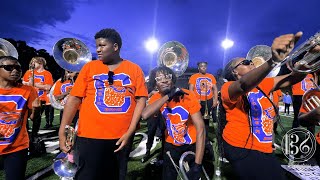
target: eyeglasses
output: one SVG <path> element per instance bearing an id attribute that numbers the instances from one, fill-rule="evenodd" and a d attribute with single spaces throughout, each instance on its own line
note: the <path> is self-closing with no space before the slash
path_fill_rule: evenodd
<path id="1" fill-rule="evenodd" d="M 159 82 L 164 82 L 170 80 L 172 80 L 172 74 L 166 74 L 168 75 L 160 76 L 155 78 L 156 82 L 161 83 Z"/>
<path id="2" fill-rule="evenodd" d="M 113 80 L 114 72 L 113 71 L 109 71 L 108 74 L 108 81 L 109 85 L 113 85 L 114 79 Z"/>
<path id="3" fill-rule="evenodd" d="M 246 59 L 242 61 L 236 65 L 233 69 L 236 69 L 238 66 L 243 65 L 247 66 L 251 64 L 252 62 L 253 64 L 252 60 L 250 60 Z"/>
<path id="4" fill-rule="evenodd" d="M 22 71 L 21 68 L 21 66 L 19 65 L 0 65 L 0 68 L 3 68 L 7 71 L 13 71 L 15 69 L 20 72 Z"/>

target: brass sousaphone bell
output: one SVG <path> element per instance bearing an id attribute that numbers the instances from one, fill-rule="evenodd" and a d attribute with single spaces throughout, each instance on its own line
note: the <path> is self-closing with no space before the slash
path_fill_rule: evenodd
<path id="1" fill-rule="evenodd" d="M 60 67 L 66 70 L 73 72 L 79 72 L 84 65 L 88 62 L 92 60 L 92 55 L 89 49 L 84 43 L 77 39 L 73 38 L 63 38 L 56 43 L 53 48 L 53 55 L 55 60 Z M 54 97 L 53 92 L 56 84 L 54 84 L 50 91 L 49 95 L 49 99 L 53 107 L 60 110 L 64 108 L 64 105 L 66 101 L 66 98 L 59 102 Z"/>
<path id="2" fill-rule="evenodd" d="M 189 58 L 189 54 L 185 46 L 179 42 L 177 41 L 170 41 L 162 45 L 158 52 L 158 58 L 157 65 L 159 66 L 163 65 L 173 70 L 173 71 L 177 77 L 181 76 L 186 70 L 188 66 Z"/>
<path id="3" fill-rule="evenodd" d="M 0 38 L 0 56 L 12 56 L 16 58 L 18 58 L 18 53 L 15 47 L 8 41 L 4 39 Z"/>

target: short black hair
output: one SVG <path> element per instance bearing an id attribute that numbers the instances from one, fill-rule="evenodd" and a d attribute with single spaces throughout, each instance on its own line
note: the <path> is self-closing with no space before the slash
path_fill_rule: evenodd
<path id="1" fill-rule="evenodd" d="M 203 63 L 207 65 L 208 63 L 204 61 L 199 61 L 201 62 L 197 62 L 197 66 L 198 66 Z"/>
<path id="2" fill-rule="evenodd" d="M 94 37 L 95 39 L 102 38 L 106 39 L 112 42 L 113 43 L 117 43 L 120 51 L 121 47 L 122 47 L 122 40 L 120 35 L 115 29 L 109 28 L 105 28 L 107 29 L 103 29 L 96 33 Z"/>
<path id="3" fill-rule="evenodd" d="M 18 59 L 12 56 L 0 56 L 0 63 L 1 65 L 3 61 L 10 60 L 18 62 Z"/>
<path id="4" fill-rule="evenodd" d="M 169 68 L 165 66 L 160 66 L 158 67 L 157 67 L 151 70 L 149 74 L 148 89 L 155 88 L 156 84 L 156 81 L 155 80 L 157 72 L 161 72 L 166 75 L 168 74 L 172 74 L 172 81 L 175 85 L 176 81 L 176 79 L 177 79 L 175 74 L 172 69 Z"/>

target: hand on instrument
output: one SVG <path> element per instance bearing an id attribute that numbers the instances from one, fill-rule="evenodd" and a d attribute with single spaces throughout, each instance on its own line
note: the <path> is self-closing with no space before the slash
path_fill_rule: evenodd
<path id="1" fill-rule="evenodd" d="M 194 164 L 191 168 L 187 173 L 187 176 L 189 180 L 199 180 L 201 176 L 202 166 L 201 164 L 194 163 Z"/>
<path id="2" fill-rule="evenodd" d="M 171 88 L 173 89 L 167 91 L 166 93 L 165 91 L 166 96 L 167 94 L 169 98 L 168 100 L 169 102 L 174 98 L 183 97 L 185 93 L 186 94 L 188 95 L 189 94 L 185 92 L 179 88 L 173 87 L 175 88 Z"/>
<path id="3" fill-rule="evenodd" d="M 66 140 L 66 136 L 64 132 L 62 133 L 64 134 L 60 134 L 59 132 L 59 142 L 60 150 L 65 153 L 69 152 L 70 149 L 67 147 Z"/>
<path id="4" fill-rule="evenodd" d="M 272 56 L 273 61 L 279 62 L 286 58 L 291 51 L 293 50 L 294 46 L 298 40 L 299 40 L 302 35 L 302 32 L 299 32 L 295 34 L 290 34 L 282 35 L 274 39 L 273 43 L 271 47 L 272 51 Z"/>

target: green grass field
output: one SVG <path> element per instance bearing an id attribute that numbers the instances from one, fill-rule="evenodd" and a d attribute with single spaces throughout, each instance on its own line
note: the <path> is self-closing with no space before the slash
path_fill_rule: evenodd
<path id="1" fill-rule="evenodd" d="M 145 163 L 141 163 L 141 157 L 136 158 L 132 158 L 128 163 L 128 172 L 127 179 L 133 180 L 140 179 L 149 179 L 150 171 L 148 167 L 150 160 Z M 45 168 L 52 165 L 55 155 L 49 153 L 44 156 L 37 158 L 33 158 L 28 161 L 26 176 L 28 177 Z M 218 163 L 219 163 L 217 159 L 218 155 L 217 150 L 216 135 L 213 129 L 216 127 L 216 123 L 212 123 L 210 127 L 209 139 L 213 141 L 213 146 L 215 153 L 215 158 L 214 167 L 217 167 Z M 220 179 L 234 179 L 236 178 L 229 164 L 223 163 L 225 164 L 221 164 L 221 171 L 222 173 Z M 286 131 L 288 131 L 291 127 L 292 122 L 293 118 L 284 116 L 281 116 L 281 121 Z M 283 155 L 281 150 L 278 150 L 275 152 L 281 163 L 282 164 L 287 164 L 288 161 L 286 157 Z M 54 180 L 58 180 L 60 178 L 51 171 L 40 179 Z M 59 112 L 55 111 L 56 116 L 53 125 L 55 126 L 50 129 L 57 129 L 59 126 Z M 281 140 L 284 133 L 282 133 L 278 125 L 278 132 L 279 132 L 276 136 L 276 140 L 277 144 L 281 144 Z M 154 158 L 158 155 L 161 142 L 159 143 L 155 150 L 151 152 Z M 142 122 L 141 128 L 138 132 L 146 132 L 147 130 L 145 122 Z M 134 142 L 134 148 L 138 145 L 142 137 L 136 136 Z M 4 179 L 4 174 L 3 170 L 0 170 L 0 179 Z M 41 129 L 45 125 L 45 121 L 43 117 L 42 120 Z M 160 179 L 160 177 L 159 176 L 151 178 L 154 180 Z M 319 131 L 319 127 L 317 127 L 316 131 Z"/>

